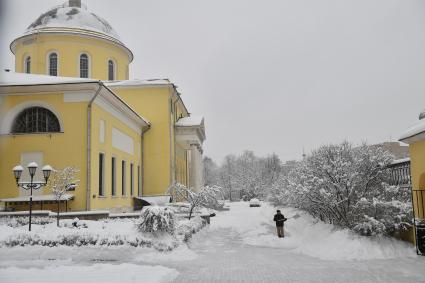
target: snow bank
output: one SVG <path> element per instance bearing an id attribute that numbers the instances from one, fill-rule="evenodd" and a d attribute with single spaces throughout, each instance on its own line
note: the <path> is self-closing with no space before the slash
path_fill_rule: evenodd
<path id="1" fill-rule="evenodd" d="M 231 204 L 231 211 L 220 213 L 212 223 L 210 229 L 231 228 L 238 232 L 242 237 L 242 242 L 248 245 L 287 249 L 293 252 L 307 255 L 327 260 L 352 260 L 385 259 L 403 257 L 417 257 L 412 245 L 394 239 L 384 238 L 372 238 L 359 236 L 346 229 L 337 229 L 333 226 L 316 220 L 305 213 L 295 209 L 291 208 L 284 209 L 280 208 L 287 218 L 298 214 L 301 216 L 296 219 L 291 218 L 285 224 L 285 238 L 277 238 L 273 221 L 272 221 L 276 208 L 264 203 L 262 207 L 249 207 L 248 203 L 241 202 Z"/>
<path id="2" fill-rule="evenodd" d="M 184 220 L 178 221 L 176 231 L 176 237 L 168 234 L 160 235 L 153 235 L 150 233 L 140 233 L 137 229 L 135 224 L 139 219 L 111 219 L 99 221 L 82 220 L 78 221 L 80 227 L 73 227 L 72 220 L 61 220 L 61 227 L 56 227 L 56 223 L 48 223 L 40 225 L 34 224 L 31 232 L 27 231 L 27 226 L 17 226 L 18 224 L 9 225 L 5 223 L 0 223 L 0 247 L 32 246 L 37 245 L 50 247 L 65 246 L 120 246 L 124 245 L 136 247 L 151 247 L 161 251 L 168 251 L 174 249 L 181 243 L 188 240 L 192 234 L 197 232 L 205 226 L 205 221 L 197 217 L 190 220 Z"/>
<path id="3" fill-rule="evenodd" d="M 124 282 L 161 282 L 174 280 L 179 275 L 176 270 L 160 266 L 147 266 L 124 263 L 119 265 L 109 264 L 95 264 L 87 266 L 81 266 L 77 265 L 71 266 L 61 266 L 49 265 L 41 269 L 37 268 L 24 268 L 10 267 L 2 269 L 0 273 L 0 282 L 16 282 L 53 283 L 97 282 L 107 283 Z"/>

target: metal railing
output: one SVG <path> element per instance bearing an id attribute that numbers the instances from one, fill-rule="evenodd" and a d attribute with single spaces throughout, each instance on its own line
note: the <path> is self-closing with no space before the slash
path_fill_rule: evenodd
<path id="1" fill-rule="evenodd" d="M 412 190 L 412 204 L 414 220 L 413 222 L 415 234 L 416 242 L 416 250 L 418 255 L 425 255 L 425 197 L 424 199 L 425 194 L 425 190 Z"/>

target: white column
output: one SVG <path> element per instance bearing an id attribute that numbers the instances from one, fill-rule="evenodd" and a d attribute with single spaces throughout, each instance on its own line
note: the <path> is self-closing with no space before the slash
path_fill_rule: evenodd
<path id="1" fill-rule="evenodd" d="M 200 189 L 202 185 L 202 156 L 199 147 L 195 144 L 191 144 L 190 148 L 191 150 L 191 154 L 190 179 L 190 187 L 191 187 L 196 190 Z"/>

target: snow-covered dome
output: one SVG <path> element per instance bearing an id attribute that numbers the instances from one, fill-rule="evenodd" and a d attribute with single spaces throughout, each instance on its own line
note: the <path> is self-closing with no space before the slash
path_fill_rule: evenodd
<path id="1" fill-rule="evenodd" d="M 70 0 L 63 4 L 52 8 L 38 17 L 34 22 L 29 25 L 26 31 L 26 34 L 30 34 L 36 32 L 45 30 L 48 31 L 60 29 L 74 29 L 98 33 L 119 41 L 120 41 L 118 34 L 116 32 L 106 20 L 87 10 L 86 6 L 81 4 L 81 1 Z"/>

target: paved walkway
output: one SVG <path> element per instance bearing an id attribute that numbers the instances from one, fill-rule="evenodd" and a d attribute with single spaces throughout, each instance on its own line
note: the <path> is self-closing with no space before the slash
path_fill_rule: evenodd
<path id="1" fill-rule="evenodd" d="M 211 232 L 206 229 L 193 237 L 189 247 L 200 255 L 196 260 L 170 264 L 168 266 L 176 269 L 181 273 L 173 282 L 268 282 L 357 282 L 372 283 L 383 282 L 387 283 L 392 282 L 414 283 L 425 282 L 425 271 L 424 261 L 413 259 L 378 260 L 360 261 L 326 261 L 290 252 L 290 250 L 248 246 L 243 244 L 239 235 L 229 229 L 219 229 Z"/>

